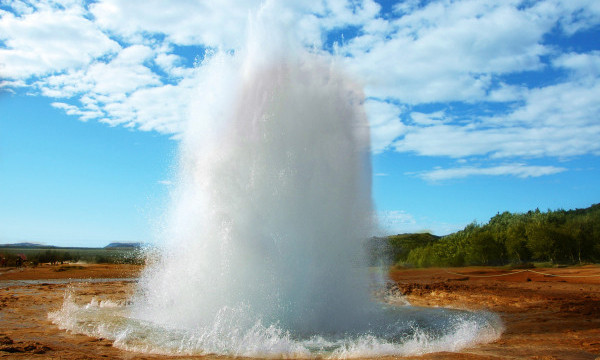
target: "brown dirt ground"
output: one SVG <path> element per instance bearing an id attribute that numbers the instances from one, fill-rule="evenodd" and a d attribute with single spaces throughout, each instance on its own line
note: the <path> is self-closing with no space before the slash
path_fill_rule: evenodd
<path id="1" fill-rule="evenodd" d="M 592 277 L 553 277 L 527 272 L 495 277 L 511 271 L 497 268 L 412 269 L 398 269 L 391 271 L 390 276 L 412 304 L 424 306 L 442 306 L 466 309 L 487 309 L 500 314 L 507 329 L 499 341 L 470 348 L 457 353 L 436 353 L 407 359 L 600 359 L 600 266 L 583 266 L 534 270 L 564 276 L 596 276 Z M 122 278 L 136 278 L 141 268 L 134 265 L 82 265 L 57 271 L 61 265 L 34 268 L 16 269 L 0 268 L 0 358 L 33 359 L 158 359 L 167 357 L 128 352 L 112 347 L 111 341 L 72 334 L 60 330 L 47 319 L 48 312 L 56 310 L 62 305 L 64 293 L 68 286 L 73 287 L 78 302 L 85 303 L 96 297 L 101 299 L 124 300 L 131 296 L 135 283 Z M 102 283 L 77 282 L 72 285 L 45 283 L 44 279 L 64 279 L 109 278 L 116 280 Z M 16 280 L 41 280 L 34 284 L 17 283 Z M 197 357 L 193 359 L 214 359 L 223 357 L 211 356 Z M 183 360 L 190 357 L 171 357 Z"/>
<path id="2" fill-rule="evenodd" d="M 27 267 L 15 268 L 8 267 L 0 268 L 0 281 L 5 280 L 27 280 L 50 279 L 64 279 L 75 278 L 86 279 L 90 278 L 94 279 L 103 278 L 132 278 L 137 277 L 141 269 L 140 265 L 121 264 L 117 265 L 113 264 L 83 264 L 76 263 L 72 264 L 55 265 L 43 264 L 36 267 Z"/>
<path id="3" fill-rule="evenodd" d="M 582 266 L 566 268 L 536 269 L 532 270 L 561 276 L 547 276 L 527 271 L 503 276 L 495 276 L 519 271 L 485 268 L 427 269 L 397 270 L 390 272 L 391 277 L 412 304 L 426 306 L 442 306 L 466 309 L 487 309 L 499 314 L 504 322 L 506 329 L 500 340 L 490 344 L 482 345 L 455 354 L 445 353 L 427 355 L 428 359 L 600 359 L 600 266 Z"/>

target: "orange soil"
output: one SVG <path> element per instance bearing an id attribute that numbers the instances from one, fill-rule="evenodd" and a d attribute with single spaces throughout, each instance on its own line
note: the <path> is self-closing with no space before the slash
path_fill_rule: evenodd
<path id="1" fill-rule="evenodd" d="M 499 277 L 476 277 L 505 274 L 507 270 L 487 268 L 425 269 L 394 270 L 389 274 L 412 304 L 424 306 L 442 306 L 471 309 L 488 309 L 500 315 L 507 329 L 499 341 L 470 348 L 457 353 L 435 353 L 409 359 L 600 359 L 600 275 L 599 265 L 556 269 L 535 269 L 544 272 L 565 276 L 596 276 L 592 277 L 552 277 L 526 272 Z M 60 265 L 14 270 L 0 269 L 0 358 L 35 359 L 158 359 L 166 357 L 128 352 L 112 347 L 110 341 L 71 334 L 59 329 L 47 319 L 48 312 L 56 310 L 62 305 L 65 288 L 72 287 L 78 303 L 88 303 L 93 296 L 101 299 L 124 300 L 130 297 L 134 289 L 134 282 L 121 280 L 101 283 L 76 282 L 72 285 L 44 283 L 43 279 L 118 278 L 129 278 L 137 276 L 141 268 L 134 265 L 82 265 L 83 268 L 67 268 L 62 271 L 55 271 Z M 42 279 L 38 284 L 21 284 L 13 281 Z M 223 358 L 215 356 L 191 357 L 197 359 Z M 456 272 L 462 275 L 451 274 L 446 271 Z M 172 357 L 179 359 L 188 357 Z"/>
<path id="2" fill-rule="evenodd" d="M 420 269 L 391 271 L 391 277 L 412 304 L 426 306 L 441 306 L 468 309 L 488 309 L 500 315 L 506 327 L 501 339 L 494 343 L 479 346 L 454 354 L 447 353 L 426 355 L 427 359 L 588 359 L 600 359 L 600 266 L 583 266 L 566 268 L 532 269 L 540 272 L 559 275 L 560 277 L 547 276 L 527 271 L 497 277 L 520 270 L 513 271 L 490 268 Z"/>
<path id="3" fill-rule="evenodd" d="M 102 278 L 133 278 L 138 276 L 142 267 L 138 265 L 120 264 L 76 264 L 70 264 L 56 265 L 42 264 L 36 267 L 7 268 L 0 268 L 0 281 L 5 280 L 27 280 L 50 279 L 67 279 L 71 278 L 84 279 L 91 278 L 95 279 Z"/>

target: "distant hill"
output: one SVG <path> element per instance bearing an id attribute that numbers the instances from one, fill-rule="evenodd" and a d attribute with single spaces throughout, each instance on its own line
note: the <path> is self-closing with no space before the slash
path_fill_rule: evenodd
<path id="1" fill-rule="evenodd" d="M 105 249 L 120 248 L 139 248 L 143 246 L 143 243 L 139 242 L 113 242 L 104 247 Z"/>
<path id="2" fill-rule="evenodd" d="M 0 247 L 7 248 L 55 248 L 55 246 L 39 244 L 38 243 L 22 242 L 21 243 L 5 244 L 0 244 Z"/>
<path id="3" fill-rule="evenodd" d="M 0 244 L 0 248 L 9 248 L 16 249 L 14 248 L 33 249 L 93 249 L 95 248 L 83 247 L 71 247 L 73 246 L 65 247 L 57 246 L 40 244 L 36 243 L 26 242 L 19 243 L 5 244 Z M 139 248 L 143 246 L 143 243 L 139 242 L 113 242 L 104 247 L 104 249 L 126 249 Z M 95 249 L 101 249 L 100 247 Z"/>

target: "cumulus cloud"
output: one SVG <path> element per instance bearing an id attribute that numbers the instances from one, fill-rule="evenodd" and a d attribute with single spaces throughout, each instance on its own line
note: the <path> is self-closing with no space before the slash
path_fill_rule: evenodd
<path id="1" fill-rule="evenodd" d="M 98 61 L 85 68 L 47 77 L 36 84 L 43 95 L 56 98 L 78 98 L 80 112 L 73 110 L 74 105 L 64 106 L 55 106 L 72 115 L 79 115 L 82 120 L 94 118 L 113 126 L 121 124 L 137 127 L 142 130 L 153 130 L 164 133 L 177 133 L 180 129 L 180 124 L 185 117 L 185 107 L 189 99 L 188 94 L 192 87 L 193 75 L 174 85 L 164 83 L 158 74 L 152 71 L 147 64 L 155 58 L 155 49 L 142 45 L 133 45 L 122 50 L 112 59 L 106 62 Z M 175 68 L 172 61 L 169 69 L 172 73 Z"/>
<path id="2" fill-rule="evenodd" d="M 177 135 L 189 110 L 190 99 L 207 71 L 201 60 L 207 49 L 237 52 L 244 43 L 249 22 L 256 13 L 276 20 L 279 26 L 290 29 L 302 45 L 331 58 L 365 88 L 365 106 L 371 125 L 372 151 L 377 154 L 388 151 L 460 159 L 476 157 L 480 160 L 556 157 L 561 159 L 588 154 L 600 155 L 600 122 L 600 49 L 571 49 L 552 42 L 552 36 L 569 37 L 600 25 L 600 2 L 593 0 L 542 0 L 534 2 L 515 0 L 402 1 L 394 5 L 390 13 L 383 14 L 381 6 L 373 0 L 275 1 L 236 1 L 200 2 L 190 1 L 165 4 L 156 0 L 101 0 L 88 4 L 77 0 L 15 1 L 0 4 L 0 90 L 23 87 L 54 99 L 53 106 L 84 121 L 96 120 L 115 126 L 119 125 Z M 511 169 L 496 167 L 435 170 L 429 174 L 488 174 L 502 170 L 514 176 L 522 176 L 525 166 L 519 165 Z M 546 78 L 544 83 L 520 80 L 524 73 Z M 190 56 L 199 58 L 194 67 Z"/>
<path id="3" fill-rule="evenodd" d="M 412 120 L 415 124 L 427 126 L 425 125 L 435 125 L 443 123 L 448 121 L 448 118 L 443 111 L 438 111 L 432 113 L 412 112 L 410 115 Z"/>
<path id="4" fill-rule="evenodd" d="M 402 122 L 400 119 L 400 114 L 402 113 L 402 109 L 396 105 L 388 102 L 370 99 L 365 102 L 366 111 L 369 115 L 371 129 L 371 150 L 375 153 L 381 153 L 399 136 L 405 133 L 406 126 Z"/>
<path id="5" fill-rule="evenodd" d="M 390 21 L 385 37 L 366 31 L 341 48 L 345 52 L 347 65 L 364 79 L 368 95 L 385 98 L 393 98 L 408 105 L 455 102 L 461 102 L 472 109 L 467 115 L 456 116 L 451 112 L 412 112 L 405 118 L 402 132 L 386 138 L 379 135 L 376 149 L 389 149 L 426 156 L 445 156 L 457 158 L 473 156 L 510 157 L 564 157 L 598 153 L 600 149 L 593 139 L 598 137 L 598 91 L 598 51 L 582 54 L 556 54 L 556 48 L 544 43 L 544 37 L 558 24 L 568 34 L 598 24 L 597 4 L 589 1 L 573 2 L 547 1 L 528 6 L 520 2 L 470 1 L 431 2 L 424 6 L 409 2 L 397 5 L 395 9 L 400 17 Z M 501 79 L 506 74 L 527 71 L 544 71 L 551 66 L 573 73 L 569 80 L 542 87 L 528 87 L 523 84 L 510 84 Z M 478 105 L 491 102 L 502 103 L 499 114 L 491 117 L 477 111 Z M 546 56 L 555 57 L 549 64 L 542 59 Z M 579 17 L 575 15 L 584 11 L 590 15 Z"/>
<path id="6" fill-rule="evenodd" d="M 540 57 L 550 51 L 542 43 L 543 35 L 552 28 L 554 23 L 533 17 L 530 11 L 520 10 L 511 2 L 462 1 L 458 2 L 434 2 L 390 22 L 389 33 L 382 35 L 366 33 L 348 42 L 341 50 L 348 55 L 347 62 L 349 67 L 364 78 L 370 95 L 384 98 L 393 97 L 412 104 L 440 101 L 471 101 L 484 99 L 491 84 L 491 75 L 509 73 L 515 71 L 536 70 L 543 66 Z"/>
<path id="7" fill-rule="evenodd" d="M 234 1 L 226 0 L 215 2 L 182 1 L 166 3 L 158 0 L 104 0 L 90 5 L 90 11 L 98 25 L 106 31 L 132 43 L 149 41 L 146 38 L 147 34 L 166 37 L 168 42 L 180 45 L 205 45 L 209 47 L 217 47 L 234 48 L 239 47 L 247 17 L 250 10 L 255 10 L 262 1 L 257 0 L 249 1 Z"/>
<path id="8" fill-rule="evenodd" d="M 56 108 L 65 111 L 66 114 L 79 117 L 80 120 L 85 121 L 103 116 L 103 112 L 96 109 L 95 110 L 89 109 L 83 109 L 77 106 L 65 103 L 59 102 L 54 102 L 50 105 Z"/>
<path id="9" fill-rule="evenodd" d="M 583 76 L 588 77 L 593 76 L 600 77 L 600 51 L 592 51 L 588 53 L 567 53 L 559 56 L 553 60 L 553 66 L 560 67 L 573 71 L 578 76 Z"/>
<path id="10" fill-rule="evenodd" d="M 0 40 L 5 44 L 0 49 L 0 73 L 2 77 L 13 79 L 26 79 L 32 76 L 48 74 L 74 68 L 80 68 L 88 64 L 94 59 L 107 54 L 115 53 L 120 50 L 120 45 L 104 33 L 90 20 L 84 17 L 84 9 L 78 4 L 72 4 L 68 7 L 45 5 L 40 4 L 37 8 L 31 7 L 22 2 L 15 2 L 16 14 L 6 11 L 0 11 Z"/>
<path id="11" fill-rule="evenodd" d="M 51 76 L 38 83 L 43 94 L 52 97 L 68 97 L 78 94 L 103 95 L 127 95 L 142 87 L 162 84 L 159 79 L 148 67 L 144 66 L 143 62 L 151 56 L 152 51 L 145 46 L 135 45 L 122 50 L 111 62 L 97 62 L 81 70 L 70 71 L 64 74 Z"/>
<path id="12" fill-rule="evenodd" d="M 489 156 L 493 158 L 526 157 L 557 157 L 562 158 L 588 154 L 600 154 L 600 144 L 597 140 L 600 136 L 600 123 L 598 119 L 600 112 L 600 105 L 597 100 L 600 96 L 600 82 L 596 79 L 582 79 L 525 91 L 523 106 L 517 107 L 508 114 L 490 117 L 474 117 L 467 122 L 446 121 L 438 114 L 418 115 L 427 119 L 425 123 L 420 119 L 406 129 L 406 134 L 392 145 L 398 152 L 411 152 L 426 156 L 446 156 L 456 158 L 475 156 Z M 433 115 L 437 115 L 439 119 L 432 122 L 428 119 Z M 415 119 L 414 113 L 410 115 Z"/>
<path id="13" fill-rule="evenodd" d="M 597 26 L 600 21 L 600 3 L 594 0 L 549 0 L 537 3 L 533 7 L 539 16 L 551 19 L 558 19 L 558 23 L 564 32 L 568 35 L 572 35 L 579 31 L 585 30 Z"/>
<path id="14" fill-rule="evenodd" d="M 130 126 L 137 125 L 140 130 L 149 131 L 153 130 L 167 134 L 177 134 L 182 131 L 183 119 L 187 118 L 189 104 L 192 100 L 191 97 L 196 86 L 195 78 L 191 78 L 180 82 L 176 85 L 167 84 L 162 86 L 145 88 L 137 91 L 122 102 L 113 102 L 111 108 L 107 109 L 109 113 L 122 111 L 123 113 L 130 114 L 129 122 Z M 114 119 L 119 119 L 119 116 L 112 116 L 106 121 L 116 126 Z"/>

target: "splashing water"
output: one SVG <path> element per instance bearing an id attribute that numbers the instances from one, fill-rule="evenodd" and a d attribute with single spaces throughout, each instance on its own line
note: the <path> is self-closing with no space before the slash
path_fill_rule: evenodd
<path id="1" fill-rule="evenodd" d="M 393 354 L 402 355 L 457 349 L 498 338 L 502 327 L 496 315 L 445 309 L 429 309 L 406 306 L 389 306 L 371 300 L 367 269 L 361 260 L 362 242 L 373 233 L 370 176 L 369 131 L 360 88 L 319 55 L 303 50 L 283 35 L 265 50 L 267 28 L 253 24 L 246 49 L 235 54 L 218 53 L 205 59 L 196 105 L 181 142 L 178 185 L 175 191 L 158 258 L 144 270 L 131 305 L 93 302 L 81 307 L 68 296 L 60 310 L 49 315 L 54 322 L 68 330 L 116 340 L 114 345 L 129 350 L 169 354 L 219 354 L 239 356 L 298 357 L 328 356 L 337 358 Z"/>

